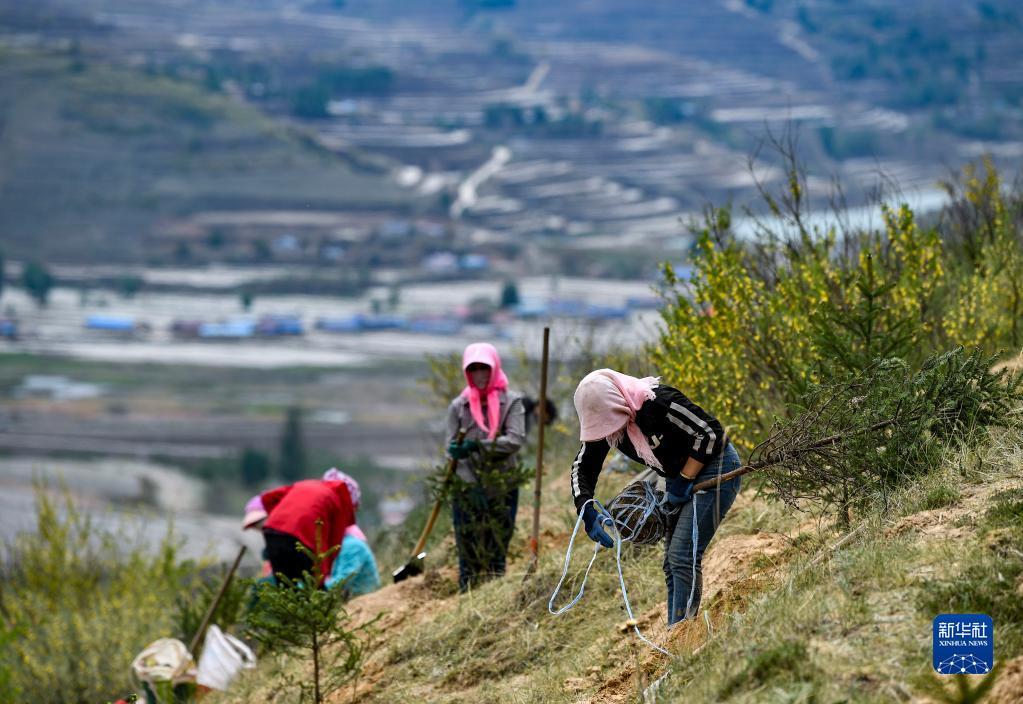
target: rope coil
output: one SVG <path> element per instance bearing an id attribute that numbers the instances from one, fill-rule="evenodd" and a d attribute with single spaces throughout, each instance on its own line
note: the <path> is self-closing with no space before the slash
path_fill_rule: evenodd
<path id="1" fill-rule="evenodd" d="M 651 545 L 660 542 L 666 535 L 669 517 L 678 511 L 665 512 L 662 505 L 663 492 L 657 490 L 652 481 L 636 481 L 628 486 L 608 504 L 607 509 L 613 519 L 622 539 L 635 545 Z"/>
<path id="2" fill-rule="evenodd" d="M 566 552 L 562 575 L 550 598 L 548 605 L 549 612 L 556 617 L 573 608 L 583 597 L 587 580 L 601 546 L 597 543 L 584 573 L 578 593 L 564 606 L 555 610 L 554 603 L 567 577 L 575 540 L 583 521 L 584 509 L 591 503 L 603 513 L 611 515 L 613 529 L 617 537 L 615 544 L 616 563 L 620 587 L 625 608 L 637 637 L 653 649 L 670 657 L 676 657 L 651 641 L 642 634 L 636 621 L 628 595 L 622 568 L 621 547 L 623 542 L 630 542 L 636 545 L 649 545 L 664 539 L 667 531 L 668 519 L 676 511 L 666 512 L 661 505 L 662 492 L 658 491 L 650 481 L 638 481 L 631 484 L 610 502 L 607 509 L 595 498 L 588 499 L 580 509 Z M 688 619 L 695 593 L 695 580 L 697 545 L 699 536 L 696 509 L 697 494 L 692 497 L 693 515 L 692 539 L 693 545 L 693 582 L 686 609 Z"/>

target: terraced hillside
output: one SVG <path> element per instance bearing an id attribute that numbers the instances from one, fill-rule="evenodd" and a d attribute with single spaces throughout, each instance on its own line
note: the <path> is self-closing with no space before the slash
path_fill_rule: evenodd
<path id="1" fill-rule="evenodd" d="M 879 174 L 931 208 L 942 197 L 934 183 L 985 152 L 1010 174 L 1023 154 L 1019 17 L 1009 1 L 906 2 L 893 9 L 882 2 L 723 0 L 711 2 L 501 2 L 364 0 L 285 2 L 205 1 L 43 0 L 28 10 L 12 0 L 0 0 L 0 43 L 43 46 L 90 57 L 134 66 L 246 101 L 287 131 L 297 124 L 329 152 L 372 154 L 368 163 L 393 165 L 405 190 L 394 198 L 425 203 L 439 219 L 450 212 L 449 230 L 484 234 L 488 242 L 532 246 L 515 264 L 632 277 L 651 275 L 656 252 L 682 251 L 689 241 L 684 223 L 710 202 L 759 203 L 747 160 L 768 131 L 795 125 L 809 173 L 808 192 L 826 209 L 832 176 L 843 182 L 849 206 L 863 205 L 878 184 Z M 388 200 L 392 187 L 364 191 L 294 163 L 270 187 L 256 175 L 220 170 L 212 187 L 188 172 L 188 186 L 210 189 L 217 204 L 233 198 L 273 209 L 281 202 L 367 208 Z M 161 204 L 180 205 L 180 180 L 140 190 Z M 759 181 L 771 183 L 781 174 L 766 149 L 753 161 Z M 644 261 L 606 264 L 599 257 L 650 252 Z M 13 224 L 27 229 L 56 215 L 36 211 Z M 253 169 L 274 157 L 262 151 L 240 160 Z M 198 146 L 184 119 L 179 144 Z M 200 157 L 174 147 L 179 163 Z M 13 202 L 37 192 L 24 189 L 9 192 Z"/>
<path id="2" fill-rule="evenodd" d="M 368 167 L 315 145 L 300 132 L 275 123 L 257 110 L 226 96 L 210 93 L 189 82 L 149 75 L 145 71 L 109 65 L 78 53 L 72 45 L 65 51 L 0 49 L 0 240 L 9 256 L 98 261 L 144 261 L 174 254 L 160 236 L 164 226 L 197 211 L 246 209 L 387 210 L 399 212 L 414 206 L 414 200 L 392 183 L 386 171 Z"/>

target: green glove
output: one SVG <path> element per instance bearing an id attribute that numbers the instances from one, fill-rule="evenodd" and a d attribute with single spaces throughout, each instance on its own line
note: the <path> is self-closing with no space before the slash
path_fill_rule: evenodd
<path id="1" fill-rule="evenodd" d="M 478 440 L 463 440 L 462 442 L 452 441 L 448 447 L 448 452 L 449 456 L 455 459 L 464 459 L 477 450 L 480 446 Z"/>

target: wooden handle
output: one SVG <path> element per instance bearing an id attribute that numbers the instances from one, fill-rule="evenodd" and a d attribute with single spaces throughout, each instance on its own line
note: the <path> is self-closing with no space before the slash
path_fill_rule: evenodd
<path id="1" fill-rule="evenodd" d="M 549 338 L 550 328 L 544 326 L 541 368 L 541 377 L 540 392 L 537 409 L 537 418 L 538 434 L 534 489 L 534 507 L 531 539 L 529 543 L 532 561 L 526 573 L 530 573 L 538 561 L 540 516 L 542 496 L 543 459 L 545 435 L 549 354 Z"/>
<path id="2" fill-rule="evenodd" d="M 438 498 L 435 502 L 421 535 L 411 555 L 413 559 L 421 553 L 438 517 L 442 504 L 442 499 Z M 446 486 L 454 472 L 457 464 L 457 459 L 453 457 L 449 460 L 441 487 Z M 465 429 L 460 429 L 454 441 L 460 443 L 464 440 L 467 431 Z"/>
<path id="3" fill-rule="evenodd" d="M 726 481 L 738 476 L 741 476 L 756 470 L 758 467 L 747 465 L 727 473 L 719 475 L 717 478 L 706 480 L 694 485 L 693 492 L 695 492 L 713 488 Z"/>
<path id="4" fill-rule="evenodd" d="M 242 545 L 235 559 L 218 592 L 208 608 L 201 623 L 199 628 L 193 637 L 188 649 L 190 653 L 194 656 L 195 650 L 204 634 L 215 611 L 221 602 L 247 548 L 245 545 Z"/>

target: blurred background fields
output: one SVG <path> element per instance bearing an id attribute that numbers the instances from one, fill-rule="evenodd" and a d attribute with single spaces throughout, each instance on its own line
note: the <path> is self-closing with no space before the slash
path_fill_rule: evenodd
<path id="1" fill-rule="evenodd" d="M 876 197 L 906 200 L 923 216 L 945 202 L 939 181 L 987 153 L 1010 181 L 1023 154 L 1023 24 L 1017 4 L 1007 1 L 871 2 L 757 0 L 709 2 L 330 0 L 0 0 L 0 336 L 0 480 L 4 485 L 3 537 L 30 523 L 32 477 L 59 478 L 95 512 L 162 527 L 172 517 L 194 551 L 233 552 L 243 501 L 259 488 L 292 478 L 281 450 L 288 412 L 300 412 L 304 476 L 340 463 L 369 488 L 362 520 L 372 531 L 401 521 L 419 495 L 419 477 L 438 460 L 443 413 L 416 382 L 427 375 L 425 355 L 448 355 L 477 339 L 495 339 L 508 358 L 538 353 L 539 327 L 553 321 L 557 348 L 637 347 L 656 331 L 658 264 L 671 260 L 684 277 L 694 222 L 708 204 L 735 204 L 737 232 L 754 233 L 753 217 L 766 214 L 757 187 L 776 185 L 785 174 L 767 139 L 794 132 L 818 216 L 832 209 L 849 219 L 877 218 Z M 519 378 L 523 390 L 535 393 L 538 380 Z"/>

